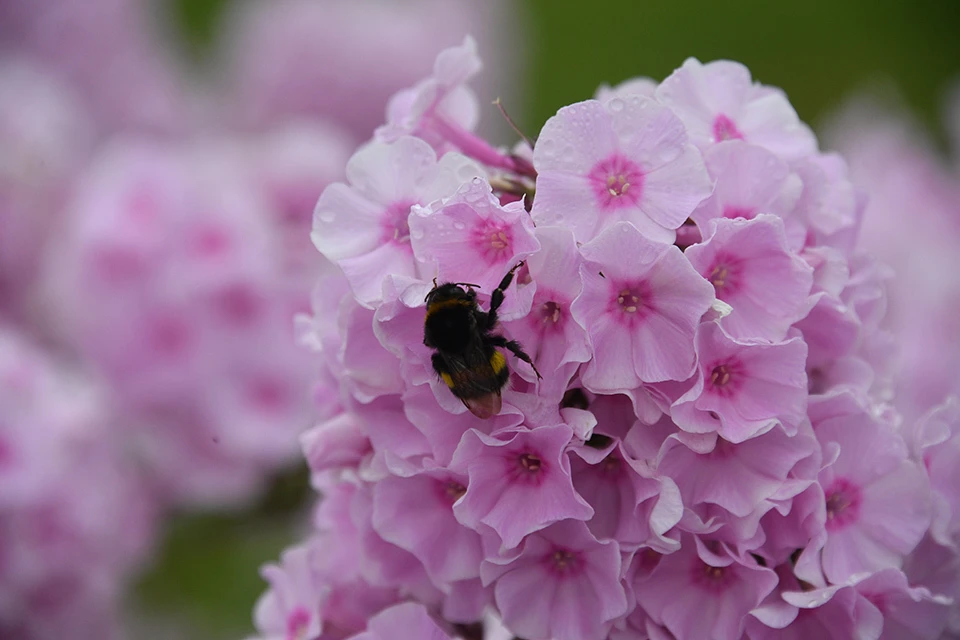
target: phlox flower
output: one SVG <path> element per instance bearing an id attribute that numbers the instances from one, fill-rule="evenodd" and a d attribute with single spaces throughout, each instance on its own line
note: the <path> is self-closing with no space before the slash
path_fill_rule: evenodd
<path id="1" fill-rule="evenodd" d="M 461 135 L 475 128 L 479 115 L 476 95 L 465 85 L 482 67 L 473 38 L 467 36 L 461 46 L 447 48 L 439 53 L 434 64 L 433 75 L 410 88 L 400 91 L 392 97 L 387 106 L 387 123 L 376 130 L 375 139 L 390 142 L 407 135 L 414 135 L 431 143 L 435 148 L 442 149 L 444 140 L 449 138 L 456 145 Z"/>
<path id="2" fill-rule="evenodd" d="M 609 228 L 591 242 L 580 247 L 585 261 L 580 270 L 584 290 L 571 306 L 572 316 L 586 328 L 594 354 L 581 375 L 585 387 L 600 394 L 632 390 L 645 382 L 686 379 L 694 372 L 695 359 L 692 338 L 700 318 L 714 300 L 713 289 L 706 280 L 699 276 L 676 248 L 648 240 L 631 224 L 622 221 Z"/>
<path id="3" fill-rule="evenodd" d="M 777 575 L 771 570 L 759 565 L 751 558 L 741 559 L 732 554 L 721 544 L 712 544 L 699 538 L 686 536 L 679 550 L 671 554 L 663 556 L 649 575 L 637 579 L 633 586 L 638 603 L 655 622 L 662 625 L 677 638 L 702 638 L 714 640 L 736 640 L 742 636 L 746 617 L 777 585 Z"/>
<path id="4" fill-rule="evenodd" d="M 738 218 L 752 219 L 762 213 L 774 214 L 784 218 L 788 218 L 801 194 L 804 186 L 799 177 L 791 171 L 789 164 L 767 149 L 738 140 L 728 140 L 710 147 L 704 153 L 704 158 L 709 174 L 716 181 L 713 193 L 699 205 L 690 217 L 708 236 L 710 231 L 708 221 L 719 218 L 733 219 Z M 793 233 L 802 233 L 803 229 L 790 227 Z"/>
<path id="5" fill-rule="evenodd" d="M 620 580 L 621 562 L 617 544 L 611 541 L 598 541 L 582 523 L 567 519 L 526 538 L 518 554 L 512 554 L 507 558 L 490 557 L 483 564 L 481 570 L 484 582 L 493 584 L 496 602 L 505 623 L 511 630 L 526 637 L 551 638 L 558 640 L 598 640 L 605 637 L 612 621 L 626 613 L 628 606 L 623 585 Z"/>
<path id="6" fill-rule="evenodd" d="M 792 434 L 805 416 L 807 393 L 806 365 L 806 346 L 799 336 L 780 343 L 738 341 L 727 334 L 719 323 L 708 322 L 699 325 L 697 333 L 698 370 L 694 386 L 674 403 L 672 414 L 681 428 L 694 433 L 706 433 L 714 431 L 727 440 L 738 443 L 762 434 L 779 425 Z"/>
<path id="7" fill-rule="evenodd" d="M 469 282 L 488 295 L 497 287 L 503 277 L 518 263 L 540 249 L 540 244 L 533 232 L 533 222 L 519 201 L 502 206 L 492 192 L 489 184 L 481 178 L 475 178 L 449 197 L 429 208 L 414 207 L 409 218 L 410 234 L 414 256 L 421 265 L 420 272 L 427 276 L 435 276 L 438 282 Z M 518 297 L 519 285 L 515 284 L 508 291 L 501 313 L 506 319 L 511 315 L 525 315 L 529 306 L 529 299 L 523 305 Z"/>
<path id="8" fill-rule="evenodd" d="M 571 463 L 575 490 L 594 508 L 594 517 L 587 521 L 590 531 L 599 539 L 615 539 L 624 550 L 637 548 L 642 545 L 664 552 L 672 551 L 676 546 L 674 540 L 664 537 L 680 520 L 684 509 L 681 494 L 671 476 L 657 474 L 647 465 L 632 458 L 621 443 L 598 459 L 591 459 L 586 448 L 580 448 Z"/>
<path id="9" fill-rule="evenodd" d="M 457 154 L 448 154 L 439 159 L 435 151 L 421 139 L 403 136 L 392 143 L 372 142 L 358 150 L 346 165 L 347 184 L 337 183 L 326 189 L 316 205 L 312 238 L 316 247 L 325 257 L 339 265 L 361 304 L 371 306 L 380 300 L 382 279 L 388 274 L 410 276 L 417 275 L 411 244 L 409 220 L 411 206 L 417 204 L 424 205 L 454 193 L 463 180 L 482 175 L 482 170 L 466 158 Z"/>
<path id="10" fill-rule="evenodd" d="M 813 422 L 819 441 L 839 444 L 839 457 L 821 471 L 819 481 L 824 490 L 827 513 L 826 527 L 828 534 L 822 553 L 823 571 L 828 580 L 837 584 L 856 573 L 900 566 L 902 557 L 914 549 L 930 526 L 931 514 L 929 484 L 922 470 L 907 457 L 907 449 L 902 437 L 887 424 L 849 403 L 839 407 L 840 399 L 830 405 L 838 405 L 834 414 Z"/>
<path id="11" fill-rule="evenodd" d="M 536 196 L 531 214 L 538 225 L 559 225 L 573 230 L 578 241 L 587 242 L 616 221 L 629 221 L 647 237 L 660 242 L 673 242 L 675 231 L 709 193 L 712 185 L 699 152 L 689 143 L 683 125 L 674 113 L 650 99 L 637 95 L 629 95 L 603 103 L 591 100 L 564 107 L 544 125 L 534 151 L 534 164 L 538 173 Z"/>
<path id="12" fill-rule="evenodd" d="M 813 283 L 813 269 L 797 255 L 788 250 L 781 221 L 772 215 L 762 215 L 751 220 L 718 220 L 712 224 L 713 233 L 705 242 L 689 247 L 684 253 L 700 274 L 714 285 L 717 298 L 731 306 L 731 312 L 720 320 L 720 324 L 732 337 L 780 341 L 784 339 L 790 326 L 809 312 L 808 297 Z"/>
<path id="13" fill-rule="evenodd" d="M 809 127 L 802 123 L 782 91 L 752 82 L 750 71 L 740 63 L 722 60 L 704 64 L 693 58 L 688 58 L 683 65 L 661 83 L 655 94 L 658 100 L 673 110 L 683 122 L 689 133 L 691 141 L 703 150 L 726 140 L 738 139 L 767 148 L 787 160 L 806 156 L 816 151 L 816 140 Z"/>
<path id="14" fill-rule="evenodd" d="M 686 507 L 707 503 L 718 505 L 735 516 L 746 517 L 760 509 L 764 500 L 775 498 L 787 482 L 788 475 L 798 463 L 814 453 L 816 445 L 812 438 L 789 437 L 782 430 L 777 429 L 735 445 L 720 438 L 711 452 L 699 453 L 673 439 L 668 439 L 661 450 L 657 468 L 659 473 L 671 478 L 676 482 Z"/>
<path id="15" fill-rule="evenodd" d="M 572 482 L 569 459 L 565 450 L 573 431 L 566 425 L 539 427 L 531 431 L 519 431 L 507 440 L 496 439 L 472 430 L 465 434 L 451 464 L 451 468 L 467 474 L 468 480 L 466 493 L 453 506 L 457 521 L 474 529 L 480 524 L 488 526 L 498 534 L 505 548 L 515 548 L 526 535 L 564 519 L 587 520 L 593 516 L 593 509 L 575 490 Z"/>
<path id="16" fill-rule="evenodd" d="M 444 471 L 426 471 L 406 478 L 388 477 L 377 483 L 373 491 L 373 526 L 384 539 L 413 553 L 421 562 L 436 582 L 453 582 L 479 577 L 479 567 L 483 557 L 479 535 L 457 522 L 452 507 L 466 492 L 467 478 Z"/>

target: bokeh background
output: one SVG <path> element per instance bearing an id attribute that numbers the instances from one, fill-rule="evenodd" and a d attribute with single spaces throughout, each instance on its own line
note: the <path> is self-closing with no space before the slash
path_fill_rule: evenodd
<path id="1" fill-rule="evenodd" d="M 619 0 L 588 4 L 577 0 L 524 0 L 498 3 L 498 17 L 509 40 L 499 43 L 496 54 L 499 66 L 486 73 L 483 120 L 502 125 L 491 101 L 499 95 L 522 130 L 532 135 L 559 106 L 591 97 L 600 83 L 614 84 L 637 74 L 661 80 L 690 55 L 706 60 L 729 57 L 747 64 L 758 81 L 783 88 L 803 119 L 817 128 L 826 126 L 840 107 L 853 96 L 869 91 L 912 115 L 946 157 L 949 139 L 944 124 L 948 92 L 960 81 L 960 1 L 920 0 L 911 3 L 880 0 L 810 0 L 800 3 L 779 3 L 757 0 L 679 2 Z M 251 606 L 264 587 L 256 570 L 300 537 L 306 506 L 312 500 L 304 467 L 297 464 L 277 474 L 251 507 L 212 513 L 179 512 L 166 522 L 161 547 L 127 597 L 127 613 L 144 638 L 240 638 L 250 632 Z M 236 4 L 233 0 L 171 0 L 157 3 L 153 16 L 155 32 L 165 39 L 200 83 L 217 81 L 221 67 L 213 61 L 217 41 Z M 304 60 L 302 65 L 338 65 L 337 59 Z M 27 4 L 36 0 L 0 0 L 0 4 Z M 477 7 L 484 11 L 485 0 L 476 0 Z"/>

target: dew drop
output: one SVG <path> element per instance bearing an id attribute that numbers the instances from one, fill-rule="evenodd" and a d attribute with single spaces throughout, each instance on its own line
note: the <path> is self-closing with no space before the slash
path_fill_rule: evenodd
<path id="1" fill-rule="evenodd" d="M 335 219 L 335 215 L 333 211 L 327 210 L 322 210 L 318 216 L 319 220 L 326 223 L 332 223 Z"/>
<path id="2" fill-rule="evenodd" d="M 424 233 L 422 229 L 418 228 L 415 228 L 411 230 L 411 237 L 418 240 L 423 238 L 424 237 Z"/>
<path id="3" fill-rule="evenodd" d="M 625 105 L 622 99 L 614 98 L 608 102 L 608 107 L 610 111 L 615 112 L 620 112 L 624 110 Z"/>
<path id="4" fill-rule="evenodd" d="M 455 229 L 460 230 L 464 230 L 466 227 L 465 223 L 459 222 L 455 222 L 453 226 L 454 226 Z"/>

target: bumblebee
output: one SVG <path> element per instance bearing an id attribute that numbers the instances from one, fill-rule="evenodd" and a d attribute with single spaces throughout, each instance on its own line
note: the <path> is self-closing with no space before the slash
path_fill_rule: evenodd
<path id="1" fill-rule="evenodd" d="M 479 307 L 474 287 L 480 286 L 467 283 L 452 283 L 436 284 L 426 297 L 426 312 L 424 324 L 424 345 L 436 350 L 432 357 L 432 366 L 443 381 L 474 415 L 482 419 L 489 419 L 501 411 L 501 392 L 510 377 L 505 357 L 497 348 L 506 349 L 531 366 L 538 379 L 543 379 L 531 359 L 519 343 L 493 332 L 498 322 L 498 310 L 504 299 L 504 292 L 512 282 L 515 272 L 523 265 L 522 261 L 510 270 L 491 294 L 490 309 L 484 313 Z"/>

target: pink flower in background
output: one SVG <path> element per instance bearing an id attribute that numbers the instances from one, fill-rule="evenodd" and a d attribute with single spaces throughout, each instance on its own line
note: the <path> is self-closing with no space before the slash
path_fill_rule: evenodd
<path id="1" fill-rule="evenodd" d="M 284 238 L 266 194 L 248 181 L 245 166 L 220 156 L 230 147 L 178 145 L 156 146 L 141 140 L 120 143 L 109 149 L 92 165 L 63 222 L 56 258 L 48 267 L 49 304 L 65 319 L 61 336 L 110 380 L 149 465 L 171 498 L 201 501 L 243 495 L 263 470 L 289 459 L 299 433 L 310 424 L 312 412 L 306 390 L 315 370 L 308 356 L 294 344 L 290 323 L 292 313 L 306 306 L 306 292 L 295 284 L 308 274 L 292 272 L 284 260 Z"/>
<path id="2" fill-rule="evenodd" d="M 71 634 L 90 639 L 117 637 L 117 607 L 127 582 L 144 557 L 152 541 L 156 505 L 120 445 L 120 425 L 115 421 L 104 389 L 78 371 L 63 365 L 6 326 L 0 332 L 0 553 L 0 631 L 21 634 L 8 637 L 51 639 Z"/>

